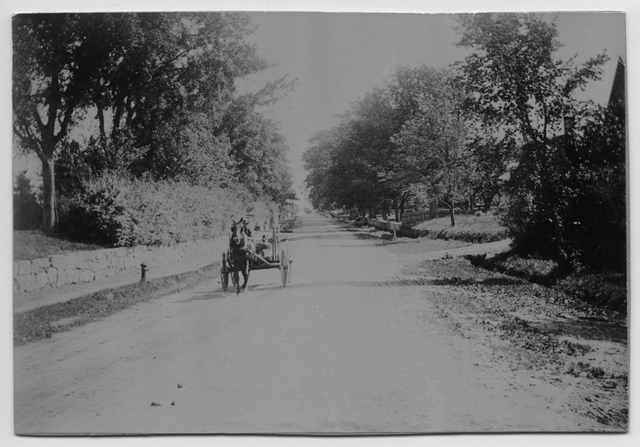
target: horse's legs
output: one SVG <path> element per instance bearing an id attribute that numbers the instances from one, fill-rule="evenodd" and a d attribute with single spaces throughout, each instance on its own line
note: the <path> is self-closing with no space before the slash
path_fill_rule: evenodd
<path id="1" fill-rule="evenodd" d="M 244 282 L 242 286 L 242 290 L 245 290 L 248 282 L 250 270 L 250 264 L 248 260 L 243 267 L 242 272 Z"/>
<path id="2" fill-rule="evenodd" d="M 237 269 L 234 269 L 233 274 L 234 279 L 236 286 L 236 291 L 238 295 L 240 293 L 239 274 L 239 273 Z"/>

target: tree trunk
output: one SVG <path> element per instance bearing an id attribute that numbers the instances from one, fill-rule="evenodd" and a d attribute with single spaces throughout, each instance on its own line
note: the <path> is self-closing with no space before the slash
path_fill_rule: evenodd
<path id="1" fill-rule="evenodd" d="M 454 227 L 456 223 L 455 220 L 455 216 L 454 205 L 453 201 L 449 206 L 451 222 L 451 226 Z"/>
<path id="2" fill-rule="evenodd" d="M 490 211 L 491 205 L 495 196 L 495 194 L 491 194 L 493 195 L 488 195 L 484 197 L 484 207 L 483 211 L 486 213 Z"/>
<path id="3" fill-rule="evenodd" d="M 55 181 L 54 160 L 54 156 L 47 156 L 45 155 L 41 157 L 42 165 L 43 189 L 43 231 L 50 234 L 55 231 L 57 224 L 57 219 L 55 193 Z"/>
<path id="4" fill-rule="evenodd" d="M 122 112 L 122 108 L 123 106 L 121 102 L 121 100 L 117 95 L 115 99 L 116 105 L 114 108 L 115 110 L 112 122 L 112 130 L 111 134 L 112 136 L 117 134 L 119 130 Z"/>
<path id="5" fill-rule="evenodd" d="M 438 218 L 439 216 L 439 212 L 438 210 L 439 206 L 439 202 L 437 198 L 435 198 L 430 202 L 429 207 L 429 211 L 430 209 L 429 215 L 430 219 Z"/>
<path id="6" fill-rule="evenodd" d="M 554 209 L 552 217 L 554 233 L 554 237 L 555 241 L 557 254 L 558 258 L 558 268 L 560 274 L 566 274 L 571 270 L 571 266 L 567 257 L 567 255 L 564 249 L 564 244 L 562 230 L 561 218 L 558 211 L 557 206 L 554 206 Z"/>
<path id="7" fill-rule="evenodd" d="M 393 201 L 394 207 L 396 222 L 401 222 L 400 216 L 398 203 L 397 199 Z"/>
<path id="8" fill-rule="evenodd" d="M 104 112 L 102 106 L 100 102 L 99 101 L 96 105 L 97 111 L 97 116 L 99 123 L 99 131 L 100 137 L 103 141 L 106 137 L 105 126 L 105 121 Z"/>

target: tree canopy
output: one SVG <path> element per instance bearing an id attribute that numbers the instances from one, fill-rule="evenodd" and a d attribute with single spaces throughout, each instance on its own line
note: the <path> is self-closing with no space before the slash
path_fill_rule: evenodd
<path id="1" fill-rule="evenodd" d="M 315 207 L 356 209 L 367 211 L 404 203 L 413 194 L 424 194 L 449 208 L 454 226 L 456 205 L 466 202 L 473 205 L 479 196 L 486 212 L 490 210 L 499 191 L 503 193 L 501 220 L 509 230 L 517 251 L 557 258 L 562 269 L 579 268 L 581 264 L 624 267 L 622 254 L 626 243 L 626 204 L 624 69 L 619 67 L 610 105 L 606 108 L 576 98 L 575 92 L 586 88 L 589 82 L 600 80 L 607 54 L 595 55 L 578 65 L 575 57 L 563 61 L 556 55 L 560 45 L 555 20 L 536 14 L 463 14 L 458 20 L 459 45 L 469 49 L 469 56 L 443 71 L 428 67 L 400 67 L 385 88 L 376 88 L 351 105 L 334 128 L 318 133 L 310 141 L 304 159 L 311 201 Z M 504 173 L 511 172 L 508 182 Z"/>
<path id="2" fill-rule="evenodd" d="M 413 190 L 429 190 L 434 196 L 453 204 L 466 194 L 470 172 L 462 167 L 469 165 L 466 150 L 466 131 L 464 103 L 464 90 L 459 86 L 451 73 L 422 66 L 417 68 L 402 67 L 397 70 L 391 83 L 384 89 L 375 89 L 354 104 L 342 117 L 340 125 L 313 138 L 304 158 L 309 175 L 306 180 L 313 205 L 352 207 L 363 211 L 378 206 L 386 208 L 392 205 L 401 213 Z"/>
<path id="3" fill-rule="evenodd" d="M 236 94 L 235 80 L 268 67 L 268 63 L 257 55 L 255 46 L 245 39 L 254 29 L 247 14 L 226 12 L 222 13 L 116 13 L 94 14 L 20 14 L 13 18 L 14 52 L 13 90 L 14 132 L 23 147 L 38 154 L 43 164 L 44 228 L 50 230 L 56 226 L 56 162 L 60 157 L 72 165 L 88 165 L 87 170 L 94 173 L 108 166 L 107 160 L 123 160 L 122 147 L 130 148 L 124 168 L 137 175 L 149 174 L 156 179 L 186 177 L 198 183 L 215 182 L 224 186 L 246 174 L 253 192 L 283 203 L 293 198 L 289 174 L 284 166 L 286 146 L 274 126 L 258 125 L 270 129 L 254 137 L 253 151 L 250 155 L 237 149 L 246 144 L 246 138 L 233 133 L 229 124 L 246 125 L 249 120 L 260 121 L 254 108 L 279 99 L 294 83 L 284 78 L 269 83 L 258 92 L 240 97 Z M 77 124 L 90 119 L 97 120 L 97 132 L 86 146 L 72 151 L 72 134 Z M 249 169 L 241 169 L 251 163 L 262 166 L 257 187 Z M 243 117 L 237 120 L 239 108 Z"/>
<path id="4" fill-rule="evenodd" d="M 424 185 L 431 196 L 439 199 L 450 209 L 451 225 L 455 225 L 455 204 L 466 200 L 471 192 L 471 155 L 467 146 L 468 126 L 463 106 L 465 98 L 464 89 L 447 72 L 432 70 L 428 72 L 428 88 L 423 89 L 418 99 L 419 108 L 414 117 L 406 122 L 399 133 L 392 137 L 392 141 L 398 148 L 397 156 L 401 163 L 403 175 L 412 178 L 412 183 Z"/>
<path id="5" fill-rule="evenodd" d="M 613 113 L 588 101 L 578 101 L 573 93 L 578 89 L 584 89 L 588 82 L 600 80 L 603 65 L 609 58 L 604 54 L 593 56 L 580 66 L 575 65 L 574 58 L 564 62 L 555 54 L 560 46 L 554 21 L 548 21 L 534 14 L 478 14 L 460 17 L 461 45 L 474 51 L 458 67 L 464 84 L 469 94 L 468 107 L 480 116 L 483 129 L 497 127 L 506 135 L 513 135 L 521 144 L 516 179 L 509 184 L 510 202 L 502 217 L 514 240 L 514 249 L 530 254 L 536 253 L 557 258 L 562 269 L 578 268 L 581 263 L 600 264 L 593 252 L 608 253 L 607 247 L 616 246 L 618 254 L 626 239 L 625 231 L 617 224 L 597 216 L 604 209 L 609 210 L 604 214 L 623 216 L 625 207 L 619 200 L 624 197 L 625 171 L 620 153 L 624 152 L 624 112 Z M 599 152 L 600 162 L 590 156 Z M 614 199 L 613 190 L 620 196 Z M 592 209 L 599 202 L 598 211 Z"/>
<path id="6" fill-rule="evenodd" d="M 575 67 L 574 58 L 567 61 L 560 60 L 554 55 L 560 46 L 555 22 L 550 22 L 535 14 L 508 14 L 485 14 L 461 15 L 459 19 L 460 45 L 472 50 L 472 54 L 458 64 L 465 86 L 470 93 L 468 103 L 469 107 L 478 113 L 486 123 L 499 123 L 503 129 L 517 131 L 523 143 L 547 144 L 551 136 L 561 133 L 562 116 L 575 114 L 578 103 L 573 94 L 576 89 L 583 89 L 590 80 L 599 80 L 602 72 L 601 66 L 608 58 L 605 54 L 592 57 L 580 67 Z"/>

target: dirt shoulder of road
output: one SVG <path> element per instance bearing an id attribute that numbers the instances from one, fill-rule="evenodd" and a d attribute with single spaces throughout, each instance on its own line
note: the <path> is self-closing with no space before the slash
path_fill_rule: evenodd
<path id="1" fill-rule="evenodd" d="M 547 287 L 474 266 L 464 257 L 446 256 L 441 259 L 433 259 L 432 253 L 449 249 L 452 253 L 456 247 L 445 245 L 451 241 L 421 239 L 415 240 L 408 239 L 391 242 L 381 239 L 379 244 L 402 261 L 404 274 L 424 284 L 424 298 L 433 303 L 443 324 L 451 331 L 464 338 L 474 339 L 487 349 L 483 354 L 488 363 L 495 364 L 496 369 L 511 370 L 519 380 L 519 386 L 531 392 L 536 392 L 536 384 L 546 382 L 556 394 L 547 396 L 550 403 L 558 404 L 578 414 L 594 419 L 613 430 L 628 431 L 629 388 L 628 381 L 629 365 L 627 321 L 615 321 L 592 317 L 579 310 L 567 300 Z M 538 389 L 550 389 L 539 385 Z"/>
<path id="2" fill-rule="evenodd" d="M 113 314 L 132 307 L 137 304 L 194 287 L 216 275 L 218 271 L 218 264 L 212 264 L 193 271 L 137 282 L 82 295 L 74 298 L 14 313 L 13 333 L 14 337 L 14 347 L 44 339 L 51 338 L 52 334 L 63 332 L 101 319 Z"/>
<path id="3" fill-rule="evenodd" d="M 87 285 L 82 285 L 54 290 L 48 290 L 25 296 L 14 298 L 14 321 L 13 330 L 15 346 L 49 338 L 54 334 L 67 331 L 132 307 L 137 304 L 194 287 L 219 275 L 219 262 L 213 262 L 214 256 L 197 258 L 189 263 L 161 266 L 152 270 L 146 281 L 140 281 L 136 274 L 115 279 L 110 278 Z M 295 225 L 296 219 L 291 218 L 281 224 L 282 232 L 289 232 Z"/>

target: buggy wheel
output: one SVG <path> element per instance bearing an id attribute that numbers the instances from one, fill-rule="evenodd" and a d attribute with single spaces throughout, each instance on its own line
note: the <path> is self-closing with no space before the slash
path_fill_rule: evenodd
<path id="1" fill-rule="evenodd" d="M 220 281 L 223 291 L 227 291 L 228 287 L 229 277 L 229 272 L 227 269 L 227 264 L 226 253 L 223 253 L 222 257 L 222 261 L 220 267 Z"/>

